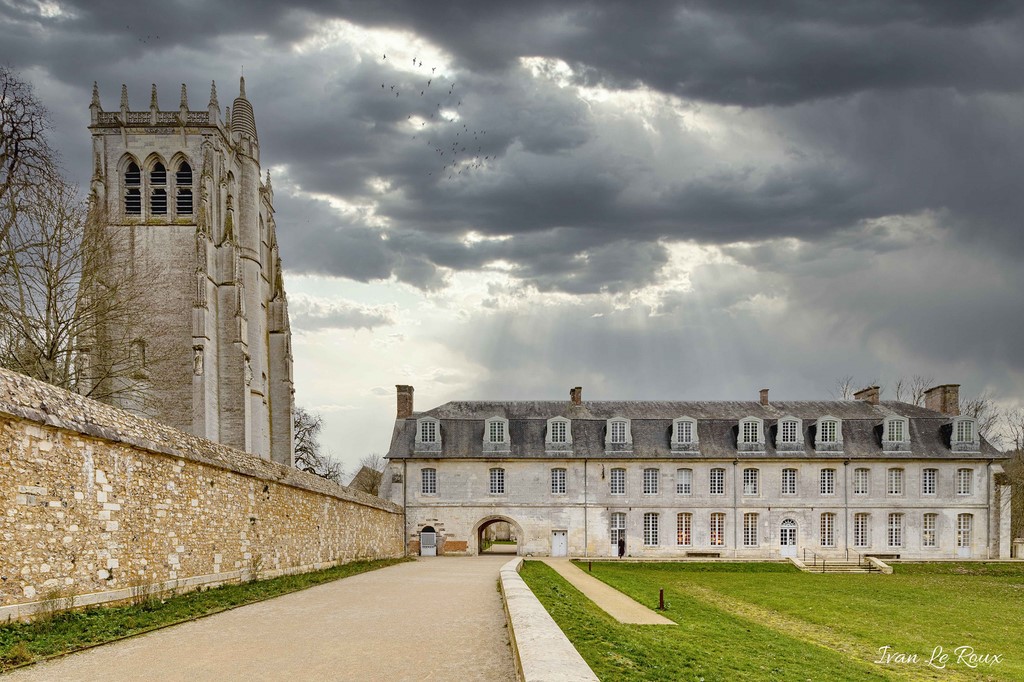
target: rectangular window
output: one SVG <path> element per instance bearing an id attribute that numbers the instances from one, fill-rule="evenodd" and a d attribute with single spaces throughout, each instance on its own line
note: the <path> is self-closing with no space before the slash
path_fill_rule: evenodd
<path id="1" fill-rule="evenodd" d="M 622 421 L 612 421 L 610 427 L 610 443 L 623 444 L 627 442 L 626 435 L 626 422 Z"/>
<path id="2" fill-rule="evenodd" d="M 710 532 L 709 537 L 711 546 L 724 546 L 725 514 L 718 512 L 710 514 Z"/>
<path id="3" fill-rule="evenodd" d="M 659 493 L 659 470 L 655 468 L 645 468 L 643 472 L 643 494 L 648 495 L 654 495 Z"/>
<path id="4" fill-rule="evenodd" d="M 692 432 L 693 423 L 688 421 L 677 422 L 677 437 L 679 442 L 684 443 L 693 443 L 693 430 Z"/>
<path id="5" fill-rule="evenodd" d="M 938 513 L 927 513 L 923 515 L 922 532 L 922 547 L 937 547 L 936 526 Z"/>
<path id="6" fill-rule="evenodd" d="M 822 513 L 820 519 L 820 529 L 821 545 L 824 547 L 835 547 L 835 513 Z"/>
<path id="7" fill-rule="evenodd" d="M 869 518 L 869 514 L 865 513 L 858 513 L 854 515 L 854 546 L 860 548 L 867 547 L 869 534 L 868 528 Z"/>
<path id="8" fill-rule="evenodd" d="M 420 438 L 421 442 L 432 443 L 436 442 L 436 422 L 430 421 L 421 422 L 421 431 Z"/>
<path id="9" fill-rule="evenodd" d="M 551 435 L 550 441 L 553 443 L 567 443 L 567 435 L 566 422 L 559 422 L 552 422 L 550 426 L 551 432 L 550 437 Z"/>
<path id="10" fill-rule="evenodd" d="M 870 470 L 866 468 L 858 468 L 854 470 L 853 489 L 853 493 L 856 495 L 869 495 L 869 478 Z"/>
<path id="11" fill-rule="evenodd" d="M 890 513 L 888 516 L 888 545 L 891 547 L 903 547 L 903 513 Z"/>
<path id="12" fill-rule="evenodd" d="M 937 490 L 937 478 L 938 470 L 934 468 L 927 468 L 922 471 L 921 493 L 924 495 L 935 495 Z"/>
<path id="13" fill-rule="evenodd" d="M 551 494 L 566 494 L 566 469 L 562 468 L 555 468 L 551 470 Z"/>
<path id="14" fill-rule="evenodd" d="M 759 470 L 755 468 L 747 468 L 743 470 L 743 495 L 759 495 Z"/>
<path id="15" fill-rule="evenodd" d="M 957 518 L 957 548 L 967 548 L 971 547 L 972 522 L 973 518 L 971 514 L 959 514 Z"/>
<path id="16" fill-rule="evenodd" d="M 624 495 L 626 491 L 626 470 L 621 468 L 612 468 L 610 474 L 610 493 L 613 495 Z"/>
<path id="17" fill-rule="evenodd" d="M 786 443 L 797 443 L 797 422 L 793 421 L 783 421 L 780 426 L 781 442 Z"/>
<path id="18" fill-rule="evenodd" d="M 797 494 L 797 470 L 794 468 L 786 468 L 782 470 L 782 479 L 781 494 L 786 495 L 793 495 Z"/>
<path id="19" fill-rule="evenodd" d="M 827 420 L 820 423 L 820 431 L 818 435 L 819 442 L 826 443 L 833 443 L 837 442 L 837 422 L 832 420 Z"/>
<path id="20" fill-rule="evenodd" d="M 972 469 L 962 468 L 957 470 L 957 495 L 968 495 L 972 494 Z"/>
<path id="21" fill-rule="evenodd" d="M 713 468 L 710 472 L 709 494 L 714 495 L 725 495 L 725 470 L 721 468 Z"/>
<path id="22" fill-rule="evenodd" d="M 758 430 L 759 423 L 755 421 L 748 421 L 742 423 L 742 443 L 756 443 L 760 442 Z"/>
<path id="23" fill-rule="evenodd" d="M 436 494 L 437 488 L 436 469 L 432 468 L 426 468 L 421 470 L 421 494 Z"/>
<path id="24" fill-rule="evenodd" d="M 966 420 L 961 420 L 957 422 L 957 429 L 956 438 L 957 442 L 966 443 L 974 442 L 974 426 L 973 422 Z"/>
<path id="25" fill-rule="evenodd" d="M 620 539 L 625 539 L 626 519 L 626 514 L 623 512 L 613 512 L 611 515 L 611 524 L 610 528 L 611 532 L 611 544 L 616 547 Z"/>
<path id="26" fill-rule="evenodd" d="M 903 470 L 898 468 L 892 468 L 888 470 L 887 481 L 887 495 L 902 495 L 904 490 L 903 485 Z"/>
<path id="27" fill-rule="evenodd" d="M 825 495 L 835 495 L 835 478 L 836 470 L 828 468 L 829 469 L 822 469 L 820 473 L 820 494 Z"/>
<path id="28" fill-rule="evenodd" d="M 682 546 L 690 546 L 692 543 L 692 513 L 677 513 L 677 545 Z"/>
<path id="29" fill-rule="evenodd" d="M 489 474 L 489 490 L 490 494 L 505 494 L 505 471 L 501 468 L 491 468 Z"/>
<path id="30" fill-rule="evenodd" d="M 686 495 L 692 495 L 692 486 L 693 474 L 692 469 L 684 468 L 677 470 L 676 479 L 676 490 L 677 494 Z"/>
<path id="31" fill-rule="evenodd" d="M 501 443 L 505 442 L 505 424 L 501 421 L 491 421 L 489 424 L 489 442 L 494 443 Z"/>
<path id="32" fill-rule="evenodd" d="M 758 546 L 758 513 L 745 513 L 743 516 L 743 545 L 747 547 L 753 547 Z"/>
<path id="33" fill-rule="evenodd" d="M 659 513 L 644 513 L 644 546 L 657 546 L 659 543 Z"/>
<path id="34" fill-rule="evenodd" d="M 900 420 L 889 420 L 889 441 L 900 442 L 905 441 L 904 426 L 904 422 Z"/>

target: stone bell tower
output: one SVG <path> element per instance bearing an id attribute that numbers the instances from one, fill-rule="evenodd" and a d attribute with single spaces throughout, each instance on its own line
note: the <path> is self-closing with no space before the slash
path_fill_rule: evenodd
<path id="1" fill-rule="evenodd" d="M 97 392 L 112 395 L 110 401 L 188 432 L 292 466 L 293 462 L 293 393 L 290 325 L 277 241 L 270 174 L 262 175 L 254 110 L 246 95 L 244 79 L 240 79 L 238 95 L 222 117 L 214 83 L 206 109 L 190 110 L 185 84 L 181 86 L 179 108 L 166 111 L 159 108 L 157 88 L 153 86 L 148 110 L 131 110 L 123 84 L 119 111 L 104 112 L 95 83 L 90 107 L 93 162 L 90 202 L 93 219 L 106 234 L 114 262 L 123 262 L 144 281 L 137 299 L 144 323 L 121 319 L 105 325 L 83 339 L 85 380 L 96 383 L 125 381 L 110 370 L 113 339 L 132 338 L 132 380 L 143 387 L 135 394 L 113 390 Z"/>

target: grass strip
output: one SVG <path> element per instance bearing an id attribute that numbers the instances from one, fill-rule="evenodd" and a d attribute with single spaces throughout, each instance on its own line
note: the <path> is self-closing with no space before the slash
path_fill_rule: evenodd
<path id="1" fill-rule="evenodd" d="M 715 681 L 808 680 L 886 680 L 894 677 L 842 654 L 807 642 L 727 612 L 683 592 L 665 589 L 670 606 L 665 615 L 678 623 L 678 627 L 621 624 L 595 605 L 548 566 L 536 561 L 527 561 L 520 574 L 566 635 L 601 680 L 641 680 L 662 681 L 693 680 Z M 649 582 L 642 592 L 651 592 Z"/>
<path id="2" fill-rule="evenodd" d="M 404 562 L 410 559 L 386 559 L 373 561 L 356 561 L 315 571 L 243 583 L 234 583 L 169 597 L 149 596 L 136 603 L 117 606 L 100 606 L 59 613 L 28 623 L 12 623 L 0 626 L 0 673 L 15 668 L 218 613 L 329 582 Z"/>

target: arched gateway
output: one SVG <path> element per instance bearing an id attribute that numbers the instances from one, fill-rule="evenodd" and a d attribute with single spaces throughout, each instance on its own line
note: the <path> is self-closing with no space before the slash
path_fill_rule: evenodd
<path id="1" fill-rule="evenodd" d="M 475 524 L 471 538 L 472 544 L 469 549 L 469 554 L 480 554 L 484 552 L 484 546 L 490 542 L 485 536 L 488 529 L 497 524 L 507 524 L 509 528 L 509 538 L 516 543 L 511 545 L 499 540 L 500 544 L 492 544 L 490 548 L 495 553 L 519 554 L 525 540 L 522 528 L 516 521 L 506 516 L 498 515 L 491 515 L 483 518 Z"/>

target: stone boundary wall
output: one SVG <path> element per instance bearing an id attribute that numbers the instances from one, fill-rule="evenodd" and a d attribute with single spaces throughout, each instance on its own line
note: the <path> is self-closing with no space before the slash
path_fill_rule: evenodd
<path id="1" fill-rule="evenodd" d="M 500 583 L 509 629 L 510 640 L 516 664 L 518 679 L 524 682 L 597 682 L 598 678 L 519 575 L 523 562 L 520 556 L 503 566 L 500 571 Z"/>
<path id="2" fill-rule="evenodd" d="M 33 614 L 43 601 L 74 594 L 76 606 L 123 599 L 145 590 L 192 589 L 204 585 L 311 570 L 350 560 L 400 557 L 404 554 L 402 508 L 396 504 L 189 434 L 0 368 L 0 622 Z"/>

